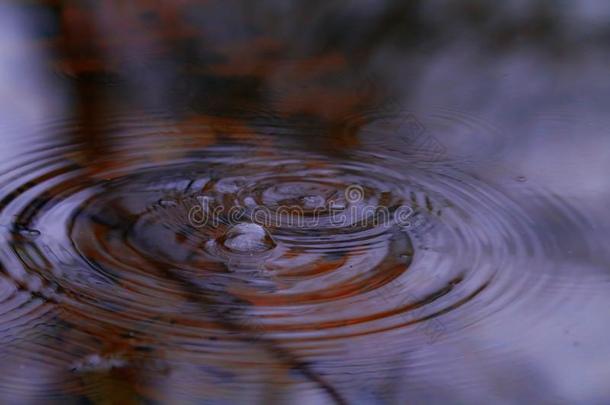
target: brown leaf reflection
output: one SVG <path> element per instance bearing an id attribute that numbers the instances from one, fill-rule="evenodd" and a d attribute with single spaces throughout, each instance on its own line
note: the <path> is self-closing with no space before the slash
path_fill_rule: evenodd
<path id="1" fill-rule="evenodd" d="M 324 134 L 311 142 L 306 134 L 299 139 L 312 147 L 338 152 L 357 145 L 358 124 L 349 119 L 381 103 L 384 84 L 371 80 L 365 66 L 354 63 L 356 53 L 360 61 L 367 59 L 363 53 L 345 52 L 323 46 L 325 40 L 296 46 L 273 27 L 273 11 L 267 15 L 248 15 L 249 5 L 244 2 L 234 3 L 236 17 L 229 18 L 235 25 L 246 29 L 245 33 L 225 31 L 212 23 L 215 15 L 222 12 L 217 2 L 185 1 L 176 2 L 140 1 L 127 4 L 117 1 L 80 3 L 68 1 L 58 1 L 53 4 L 59 11 L 61 26 L 60 35 L 55 41 L 58 58 L 54 63 L 73 85 L 76 96 L 75 110 L 80 129 L 75 135 L 84 148 L 87 165 L 113 165 L 110 159 L 99 160 L 113 152 L 103 117 L 118 110 L 138 108 L 143 102 L 134 98 L 137 93 L 152 94 L 144 104 L 152 102 L 165 108 L 178 108 L 185 120 L 209 121 L 216 129 L 223 125 L 219 117 L 231 118 L 232 124 L 248 128 L 252 114 L 273 117 L 284 122 L 305 121 L 316 125 L 316 132 Z M 204 21 L 199 21 L 197 16 L 205 16 Z"/>

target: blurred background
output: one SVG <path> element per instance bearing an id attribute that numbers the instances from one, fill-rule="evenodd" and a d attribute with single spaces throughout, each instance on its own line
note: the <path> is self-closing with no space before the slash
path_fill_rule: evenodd
<path id="1" fill-rule="evenodd" d="M 471 143 L 452 133 L 440 141 L 457 153 L 504 156 L 507 164 L 526 171 L 534 165 L 546 182 L 576 181 L 589 192 L 601 193 L 607 165 L 603 133 L 606 129 L 608 84 L 605 80 L 610 34 L 607 22 L 610 9 L 603 1 L 512 1 L 499 5 L 489 1 L 378 1 L 244 2 L 186 1 L 173 2 L 162 1 L 106 2 L 37 1 L 5 2 L 2 6 L 2 127 L 23 126 L 70 118 L 89 128 L 81 134 L 91 145 L 103 142 L 95 121 L 103 114 L 121 114 L 136 111 L 164 111 L 179 120 L 207 117 L 233 117 L 264 112 L 285 120 L 302 118 L 319 123 L 348 141 L 350 129 L 345 118 L 385 104 L 428 114 L 439 111 L 476 117 L 494 128 Z"/>

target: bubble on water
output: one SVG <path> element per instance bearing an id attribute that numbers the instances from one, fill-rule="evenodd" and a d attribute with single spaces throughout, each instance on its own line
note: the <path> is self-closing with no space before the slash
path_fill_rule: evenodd
<path id="1" fill-rule="evenodd" d="M 220 241 L 221 245 L 232 252 L 241 253 L 252 254 L 265 252 L 273 249 L 276 245 L 271 237 L 264 227 L 253 223 L 241 223 L 230 227 L 222 237 Z"/>

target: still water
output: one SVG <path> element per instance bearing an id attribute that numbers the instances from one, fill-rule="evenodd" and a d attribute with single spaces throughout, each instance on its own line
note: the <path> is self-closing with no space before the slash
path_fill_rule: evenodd
<path id="1" fill-rule="evenodd" d="M 607 320 L 610 307 L 607 243 L 607 118 L 609 95 L 604 66 L 606 47 L 587 8 L 568 8 L 574 18 L 565 20 L 541 7 L 493 10 L 462 1 L 464 9 L 387 1 L 382 6 L 359 2 L 337 9 L 317 2 L 310 8 L 264 1 L 260 6 L 209 4 L 196 7 L 183 11 L 168 5 L 132 20 L 134 10 L 100 6 L 95 17 L 73 6 L 6 7 L 3 13 L 11 45 L 1 64 L 5 83 L 0 180 L 0 401 L 4 403 L 257 403 L 334 404 L 477 403 L 607 403 L 610 398 L 610 351 Z M 22 104 L 5 101 L 23 90 Z M 558 36 L 553 24 L 566 28 L 566 38 Z M 287 22 L 309 27 L 304 33 Z"/>

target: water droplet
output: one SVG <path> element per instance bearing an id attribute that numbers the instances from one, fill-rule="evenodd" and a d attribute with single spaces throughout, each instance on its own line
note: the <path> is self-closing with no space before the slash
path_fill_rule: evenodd
<path id="1" fill-rule="evenodd" d="M 244 200 L 244 204 L 248 207 L 253 207 L 257 205 L 256 201 L 254 198 L 250 197 L 246 197 Z"/>
<path id="2" fill-rule="evenodd" d="M 222 179 L 217 182 L 214 187 L 217 192 L 222 193 L 232 194 L 236 193 L 243 187 L 247 180 L 243 177 L 237 178 Z"/>
<path id="3" fill-rule="evenodd" d="M 78 372 L 105 372 L 110 370 L 114 368 L 121 368 L 126 366 L 127 362 L 120 358 L 112 356 L 102 356 L 98 354 L 93 354 L 86 357 L 82 360 L 77 362 L 72 366 L 72 370 Z"/>
<path id="4" fill-rule="evenodd" d="M 177 206 L 177 202 L 175 200 L 165 199 L 160 199 L 158 203 L 161 207 L 166 208 L 170 208 L 175 207 Z"/>
<path id="5" fill-rule="evenodd" d="M 325 199 L 321 196 L 315 195 L 311 195 L 309 196 L 305 196 L 301 198 L 301 200 L 303 208 L 308 209 L 313 209 L 325 207 L 324 206 L 326 202 Z"/>
<path id="6" fill-rule="evenodd" d="M 251 254 L 264 252 L 272 249 L 276 246 L 275 243 L 267 231 L 260 225 L 252 223 L 241 223 L 235 225 L 228 229 L 221 239 L 221 244 L 226 248 L 235 252 Z"/>
<path id="7" fill-rule="evenodd" d="M 524 176 L 519 176 L 518 178 L 517 176 L 517 181 L 520 182 L 526 182 L 527 180 L 528 179 Z"/>
<path id="8" fill-rule="evenodd" d="M 404 253 L 399 256 L 400 258 L 404 260 L 408 260 L 412 258 L 413 256 L 413 254 L 409 252 L 410 253 Z"/>
<path id="9" fill-rule="evenodd" d="M 331 201 L 329 205 L 330 205 L 330 209 L 334 211 L 340 211 L 345 210 L 347 206 L 346 206 L 345 202 L 341 201 Z"/>
<path id="10" fill-rule="evenodd" d="M 41 235 L 41 232 L 38 230 L 25 227 L 17 225 L 15 229 L 18 234 L 22 237 L 26 239 L 33 240 L 37 238 Z"/>

